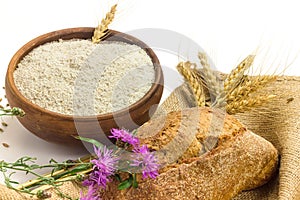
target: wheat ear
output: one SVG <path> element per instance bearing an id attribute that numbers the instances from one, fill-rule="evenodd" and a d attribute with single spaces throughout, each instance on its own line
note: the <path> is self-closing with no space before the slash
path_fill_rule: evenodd
<path id="1" fill-rule="evenodd" d="M 196 71 L 192 66 L 196 65 L 188 61 L 186 62 L 181 62 L 177 65 L 177 69 L 180 73 L 185 79 L 189 84 L 192 89 L 196 100 L 199 107 L 204 107 L 205 105 L 205 96 L 203 88 L 201 78 L 196 75 Z"/>
<path id="2" fill-rule="evenodd" d="M 232 92 L 227 95 L 227 103 L 229 103 L 232 101 L 237 101 L 246 97 L 249 97 L 249 95 L 255 92 L 269 84 L 277 80 L 277 76 L 273 75 L 266 75 L 264 76 L 257 76 L 252 78 L 246 77 L 245 77 L 243 82 L 236 87 Z"/>
<path id="3" fill-rule="evenodd" d="M 239 86 L 240 81 L 242 81 L 242 79 L 246 70 L 250 68 L 253 63 L 255 56 L 253 55 L 249 55 L 234 69 L 231 72 L 226 78 L 224 82 L 224 89 L 225 93 L 230 93 L 238 84 Z"/>
<path id="4" fill-rule="evenodd" d="M 117 4 L 113 5 L 108 13 L 107 13 L 105 18 L 103 19 L 102 20 L 100 24 L 95 28 L 93 37 L 92 38 L 92 42 L 95 43 L 99 43 L 103 37 L 104 36 L 107 34 L 108 27 L 109 25 L 113 20 L 115 16 Z"/>
<path id="5" fill-rule="evenodd" d="M 250 98 L 248 98 L 234 102 L 231 103 L 226 105 L 226 111 L 228 114 L 232 114 L 241 113 L 249 110 L 253 108 L 254 107 L 260 106 L 263 104 L 276 97 L 276 95 L 270 95 L 266 96 L 257 96 Z"/>
<path id="6" fill-rule="evenodd" d="M 222 86 L 223 82 L 221 80 L 217 75 L 217 74 L 213 72 L 208 61 L 207 55 L 203 52 L 199 52 L 198 55 L 198 57 L 203 68 L 201 75 L 204 83 L 209 91 L 210 95 L 214 100 L 213 105 L 215 105 L 219 100 L 220 99 L 224 98 L 224 94 L 225 96 Z"/>

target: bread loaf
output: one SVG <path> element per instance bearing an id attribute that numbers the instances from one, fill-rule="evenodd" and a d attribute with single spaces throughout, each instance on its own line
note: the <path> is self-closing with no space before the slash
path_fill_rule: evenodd
<path id="1" fill-rule="evenodd" d="M 102 194 L 103 199 L 116 199 L 120 200 L 139 199 L 151 200 L 172 199 L 223 199 L 221 200 L 231 199 L 243 190 L 249 190 L 261 186 L 269 180 L 277 169 L 278 157 L 277 151 L 272 144 L 261 137 L 251 132 L 233 117 L 217 110 L 213 110 L 206 108 L 192 108 L 177 112 L 173 112 L 164 117 L 154 119 L 148 122 L 138 129 L 138 134 L 142 143 L 147 145 L 150 149 L 155 150 L 163 166 L 160 171 L 160 175 L 155 179 L 144 179 L 139 178 L 139 187 L 136 189 L 130 188 L 130 189 L 117 192 L 118 181 L 114 181 L 109 184 L 107 189 Z M 211 143 L 214 148 L 210 151 L 206 151 Z"/>

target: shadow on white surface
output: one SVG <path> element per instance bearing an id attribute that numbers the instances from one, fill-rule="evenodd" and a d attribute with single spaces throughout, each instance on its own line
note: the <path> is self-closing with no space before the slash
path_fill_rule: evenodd
<path id="1" fill-rule="evenodd" d="M 62 145 L 49 143 L 37 137 L 24 128 L 16 118 L 10 117 L 3 117 L 2 120 L 6 122 L 9 126 L 3 128 L 4 132 L 0 134 L 0 144 L 1 142 L 0 151 L 0 159 L 9 162 L 14 162 L 21 157 L 28 156 L 37 158 L 37 164 L 47 164 L 51 158 L 52 158 L 58 161 L 64 161 L 70 159 L 76 159 L 87 154 L 87 152 L 84 148 L 69 147 Z M 15 180 L 22 182 L 27 180 L 31 177 L 21 173 L 19 176 L 19 174 L 14 176 Z M 4 180 L 1 173 L 0 177 L 0 181 L 2 184 Z M 9 145 L 8 149 L 1 144 L 5 143 Z"/>

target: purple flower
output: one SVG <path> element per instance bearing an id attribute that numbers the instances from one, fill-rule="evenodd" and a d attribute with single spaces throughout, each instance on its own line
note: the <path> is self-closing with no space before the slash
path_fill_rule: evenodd
<path id="1" fill-rule="evenodd" d="M 115 128 L 111 129 L 111 133 L 112 135 L 108 137 L 110 138 L 114 138 L 118 140 L 120 140 L 126 143 L 133 145 L 134 147 L 139 145 L 139 139 L 131 133 L 123 129 L 113 129 Z"/>
<path id="2" fill-rule="evenodd" d="M 105 189 L 107 184 L 107 183 L 111 181 L 110 177 L 115 173 L 117 165 L 117 163 L 119 159 L 114 155 L 112 150 L 107 149 L 105 146 L 102 148 L 98 148 L 94 146 L 94 150 L 97 158 L 90 161 L 93 165 L 93 171 L 92 171 L 87 179 L 83 181 L 83 185 L 89 187 L 88 192 L 86 196 L 81 198 L 81 200 L 85 200 L 87 199 L 91 200 L 96 199 L 100 199 L 98 192 L 99 189 Z"/>
<path id="3" fill-rule="evenodd" d="M 94 175 L 89 178 L 103 188 L 106 188 L 106 184 L 110 181 L 110 176 L 114 175 L 114 173 L 116 169 L 117 162 L 119 158 L 118 158 L 114 155 L 112 150 L 108 150 L 105 146 L 101 149 L 94 146 L 94 150 L 97 157 L 96 159 L 91 160 L 91 162 L 94 166 L 93 167 L 93 171 L 92 174 Z"/>
<path id="4" fill-rule="evenodd" d="M 159 166 L 158 161 L 154 154 L 150 152 L 147 146 L 145 145 L 142 146 L 134 149 L 135 155 L 132 156 L 134 160 L 131 166 L 141 168 L 142 172 L 142 175 L 144 179 L 148 177 L 154 179 L 159 175 L 158 172 Z"/>

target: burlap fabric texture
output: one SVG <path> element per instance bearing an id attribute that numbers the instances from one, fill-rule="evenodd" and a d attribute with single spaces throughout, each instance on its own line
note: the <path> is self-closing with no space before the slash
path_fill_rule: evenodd
<path id="1" fill-rule="evenodd" d="M 285 76 L 280 78 L 274 83 L 259 92 L 278 95 L 272 101 L 260 107 L 235 116 L 251 130 L 255 133 L 263 137 L 272 143 L 279 151 L 281 159 L 278 173 L 265 185 L 259 188 L 250 191 L 246 191 L 237 196 L 234 200 L 271 200 L 275 199 L 286 200 L 296 200 L 300 199 L 300 77 L 289 77 Z M 183 84 L 174 91 L 158 110 L 157 115 L 186 108 L 195 106 L 194 98 L 192 93 L 187 84 Z M 29 196 L 20 194 L 1 185 L 0 186 L 0 200 L 33 199 Z M 76 183 L 67 183 L 61 187 L 61 190 L 72 197 L 79 197 L 81 191 L 87 190 Z M 52 195 L 51 199 L 59 199 L 55 191 L 49 190 Z"/>

